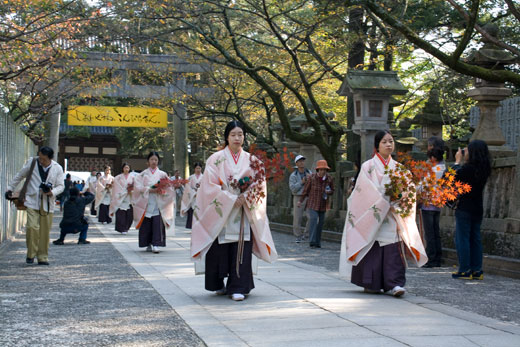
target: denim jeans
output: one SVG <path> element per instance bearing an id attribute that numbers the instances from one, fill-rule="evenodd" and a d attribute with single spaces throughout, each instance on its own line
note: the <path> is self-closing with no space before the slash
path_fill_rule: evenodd
<path id="1" fill-rule="evenodd" d="M 310 246 L 321 246 L 321 235 L 325 217 L 325 211 L 317 211 L 312 209 L 308 209 L 309 220 L 308 224 L 310 236 Z"/>
<path id="2" fill-rule="evenodd" d="M 83 224 L 79 227 L 75 226 L 68 226 L 61 228 L 60 240 L 64 241 L 66 234 L 73 233 L 77 233 L 79 230 L 79 236 L 78 240 L 86 240 L 87 236 L 88 224 Z"/>
<path id="3" fill-rule="evenodd" d="M 482 216 L 475 216 L 470 213 L 464 211 L 456 210 L 455 214 L 456 222 L 455 241 L 459 265 L 459 272 L 466 272 L 470 270 L 473 272 L 477 272 L 482 270 L 482 248 L 480 228 L 482 221 Z"/>
<path id="4" fill-rule="evenodd" d="M 424 230 L 426 242 L 426 251 L 428 258 L 428 262 L 432 264 L 440 266 L 441 264 L 442 250 L 440 232 L 439 224 L 440 216 L 440 211 L 421 210 L 422 215 Z"/>

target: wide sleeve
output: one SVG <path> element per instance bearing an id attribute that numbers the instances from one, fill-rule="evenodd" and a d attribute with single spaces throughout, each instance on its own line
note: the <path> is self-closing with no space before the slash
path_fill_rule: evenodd
<path id="1" fill-rule="evenodd" d="M 209 158 L 206 164 L 206 170 L 203 176 L 201 184 L 197 194 L 196 202 L 194 208 L 194 224 L 192 230 L 191 257 L 197 258 L 206 253 L 215 238 L 218 236 L 230 214 L 237 196 L 228 191 L 227 182 L 222 165 L 224 165 L 224 158 L 220 151 Z"/>

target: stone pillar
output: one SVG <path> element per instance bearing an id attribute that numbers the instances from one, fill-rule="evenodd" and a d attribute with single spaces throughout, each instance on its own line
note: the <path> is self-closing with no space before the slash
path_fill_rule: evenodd
<path id="1" fill-rule="evenodd" d="M 47 119 L 45 122 L 45 134 L 46 132 L 45 141 L 45 145 L 51 147 L 54 151 L 54 156 L 53 160 L 57 162 L 58 161 L 59 147 L 59 130 L 61 115 L 61 103 L 58 102 L 51 110 L 47 117 Z"/>
<path id="2" fill-rule="evenodd" d="M 183 178 L 187 178 L 189 175 L 189 167 L 187 146 L 188 142 L 187 133 L 187 111 L 185 105 L 179 103 L 174 106 L 173 124 L 174 130 L 174 169 L 179 171 Z"/>

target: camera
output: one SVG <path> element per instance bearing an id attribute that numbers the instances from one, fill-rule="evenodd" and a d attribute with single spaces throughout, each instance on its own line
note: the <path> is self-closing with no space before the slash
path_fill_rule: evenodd
<path id="1" fill-rule="evenodd" d="M 51 191 L 52 189 L 52 184 L 50 183 L 41 183 L 39 187 L 42 191 L 43 193 L 47 193 Z"/>

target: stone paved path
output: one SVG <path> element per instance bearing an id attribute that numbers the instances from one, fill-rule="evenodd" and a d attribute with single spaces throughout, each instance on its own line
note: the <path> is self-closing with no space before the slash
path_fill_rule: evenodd
<path id="1" fill-rule="evenodd" d="M 148 253 L 137 247 L 137 233 L 134 229 L 127 236 L 116 233 L 111 225 L 95 224 L 89 232 L 90 245 L 76 245 L 76 237 L 69 235 L 65 246 L 51 246 L 49 267 L 24 264 L 25 250 L 23 237 L 0 248 L 0 346 L 70 346 L 74 345 L 105 346 L 348 346 L 472 346 L 507 347 L 520 346 L 520 326 L 505 321 L 518 322 L 517 297 L 518 282 L 488 275 L 485 281 L 472 283 L 451 280 L 448 267 L 438 270 L 408 269 L 408 294 L 400 300 L 387 295 L 368 295 L 337 276 L 338 244 L 324 242 L 321 250 L 312 250 L 304 244 L 295 244 L 289 235 L 273 233 L 281 258 L 274 264 L 259 263 L 259 272 L 255 279 L 256 287 L 244 302 L 235 302 L 204 290 L 204 277 L 194 276 L 193 265 L 189 259 L 190 231 L 183 228 L 179 217 L 176 236 L 168 235 L 166 248 L 159 254 Z M 478 301 L 472 306 L 456 305 L 461 300 Z M 51 237 L 57 238 L 56 228 Z"/>
<path id="2" fill-rule="evenodd" d="M 446 267 L 429 269 L 410 267 L 407 271 L 407 288 L 410 293 L 440 302 L 444 304 L 488 317 L 520 325 L 520 280 L 485 274 L 485 281 L 474 281 L 452 280 L 451 272 L 457 270 L 451 267 Z M 322 267 L 333 273 L 337 273 L 340 249 L 340 244 L 332 242 L 322 242 L 322 249 L 310 249 L 309 245 L 305 243 L 298 244 L 294 242 L 294 236 L 275 232 L 273 236 L 278 251 L 283 257 L 305 263 Z"/>
<path id="3" fill-rule="evenodd" d="M 91 245 L 77 245 L 77 235 L 68 235 L 65 246 L 50 245 L 50 266 L 25 265 L 26 248 L 23 234 L 0 251 L 0 346 L 204 346 L 203 342 L 154 289 L 151 285 L 138 274 L 94 226 L 87 232 Z M 60 219 L 56 215 L 51 240 L 58 238 L 57 226 Z"/>
<path id="4" fill-rule="evenodd" d="M 180 227 L 176 227 L 177 235 L 168 237 L 166 248 L 159 254 L 150 254 L 137 247 L 136 235 L 122 237 L 109 228 L 103 227 L 102 231 L 127 260 L 165 299 L 208 346 L 394 346 L 490 346 L 520 346 L 520 327 L 446 305 L 411 293 L 400 299 L 385 295 L 368 295 L 324 268 L 291 259 L 285 255 L 275 264 L 259 263 L 259 271 L 255 279 L 256 287 L 244 302 L 236 302 L 204 290 L 204 277 L 193 275 L 193 265 L 189 260 L 190 231 Z"/>

